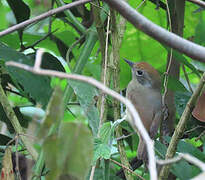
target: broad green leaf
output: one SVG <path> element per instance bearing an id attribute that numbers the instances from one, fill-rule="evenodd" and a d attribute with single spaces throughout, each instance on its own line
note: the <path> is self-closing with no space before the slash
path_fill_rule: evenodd
<path id="1" fill-rule="evenodd" d="M 108 122 L 104 123 L 100 129 L 100 134 L 99 132 L 100 138 L 101 139 L 103 143 L 108 144 L 111 136 L 111 122 Z"/>
<path id="2" fill-rule="evenodd" d="M 91 128 L 94 135 L 95 136 L 97 135 L 99 123 L 99 113 L 95 105 L 95 97 L 98 96 L 98 91 L 92 86 L 86 83 L 70 80 L 68 82 L 71 87 L 72 87 L 74 91 L 77 96 L 79 102 L 85 114 L 88 118 L 88 121 L 89 125 Z"/>
<path id="3" fill-rule="evenodd" d="M 40 128 L 39 135 L 41 138 L 47 136 L 51 134 L 49 133 L 55 133 L 55 131 L 53 132 L 51 132 L 51 128 L 58 128 L 59 125 L 63 117 L 64 112 L 63 101 L 63 92 L 60 88 L 59 86 L 56 86 L 53 92 L 52 97 L 51 97 L 46 110 L 46 115 L 44 120 L 43 123 Z"/>
<path id="4" fill-rule="evenodd" d="M 96 138 L 95 140 L 94 147 L 94 154 L 93 159 L 93 163 L 94 165 L 99 158 L 109 159 L 111 155 L 111 147 L 103 142 L 99 139 Z"/>
<path id="5" fill-rule="evenodd" d="M 193 145 L 182 140 L 180 140 L 177 147 L 177 152 L 186 153 L 190 154 L 190 155 L 194 156 L 199 159 L 203 162 L 205 161 L 205 154 L 198 149 L 198 148 L 193 146 Z M 164 137 L 167 142 L 169 142 L 171 139 L 171 137 L 166 136 Z"/>
<path id="6" fill-rule="evenodd" d="M 25 1 L 19 0 L 7 0 L 7 1 L 13 12 L 16 19 L 17 24 L 22 22 L 28 19 L 29 19 L 30 15 L 30 9 L 28 5 L 23 2 Z M 25 28 L 22 28 L 18 30 L 20 40 L 22 43 L 23 29 Z"/>
<path id="7" fill-rule="evenodd" d="M 155 143 L 155 150 L 158 155 L 161 159 L 164 159 L 166 154 L 167 149 L 166 145 L 162 144 L 160 141 L 156 140 Z"/>
<path id="8" fill-rule="evenodd" d="M 175 91 L 177 91 L 186 92 L 187 90 L 184 86 L 180 81 L 173 77 L 169 76 L 168 79 L 168 86 L 167 86 L 170 90 Z"/>
<path id="9" fill-rule="evenodd" d="M 43 55 L 41 64 L 41 68 L 45 69 L 49 69 L 52 70 L 65 72 L 65 70 L 59 59 L 58 59 L 54 56 L 51 54 L 47 52 L 46 51 Z M 28 54 L 27 57 L 31 58 L 34 65 L 36 53 L 30 53 L 32 54 Z"/>
<path id="10" fill-rule="evenodd" d="M 7 66 L 6 67 L 6 68 L 17 88 L 19 88 L 20 92 L 24 93 L 24 95 L 28 94 L 31 98 L 45 106 L 47 103 L 51 94 L 52 90 L 50 87 L 50 78 L 43 76 L 36 75 L 34 74 L 18 68 Z M 28 58 L 22 53 L 16 51 L 0 43 L 0 58 L 4 61 L 15 61 L 21 63 L 23 63 L 29 65 L 33 65 L 32 61 Z M 24 88 L 20 88 L 19 84 L 23 87 Z"/>
<path id="11" fill-rule="evenodd" d="M 194 40 L 197 44 L 204 45 L 205 45 L 205 36 L 204 38 L 205 30 L 205 21 L 203 17 L 200 17 L 199 20 L 199 22 L 196 27 L 195 33 Z"/>
<path id="12" fill-rule="evenodd" d="M 93 153 L 93 143 L 92 136 L 89 130 L 85 124 L 81 123 L 65 122 L 61 124 L 58 135 L 53 135 L 46 140 L 43 146 L 43 148 L 45 155 L 46 166 L 51 170 L 47 176 L 47 179 L 52 180 L 59 179 L 60 176 L 70 177 L 74 178 L 78 180 L 83 180 L 86 176 L 90 167 Z"/>
<path id="13" fill-rule="evenodd" d="M 175 94 L 175 99 L 174 103 L 175 101 L 176 110 L 179 116 L 180 118 L 185 108 L 187 103 L 191 96 L 191 93 L 187 91 L 187 92 L 176 91 Z"/>
<path id="14" fill-rule="evenodd" d="M 191 165 L 187 162 L 184 160 L 182 160 L 178 162 L 173 164 L 172 169 L 171 167 L 171 172 L 175 175 L 181 180 L 185 180 L 190 179 L 195 176 L 200 172 L 199 168 L 196 167 Z M 181 172 L 186 172 L 184 173 Z"/>
<path id="15" fill-rule="evenodd" d="M 176 51 L 173 51 L 173 55 L 176 59 L 176 60 L 185 65 L 189 68 L 200 78 L 201 76 L 198 71 L 188 60 L 189 59 L 186 59 L 183 55 Z"/>

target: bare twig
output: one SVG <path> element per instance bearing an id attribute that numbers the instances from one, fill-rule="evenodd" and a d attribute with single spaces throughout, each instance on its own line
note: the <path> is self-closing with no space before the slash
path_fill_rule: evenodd
<path id="1" fill-rule="evenodd" d="M 58 8 L 50 10 L 47 12 L 33 18 L 28 20 L 24 21 L 23 22 L 13 26 L 5 30 L 0 32 L 0 37 L 13 32 L 17 30 L 27 26 L 33 23 L 41 20 L 51 16 L 58 13 L 66 10 L 79 5 L 87 3 L 93 1 L 91 0 L 79 0 L 74 2 L 73 2 Z"/>
<path id="2" fill-rule="evenodd" d="M 110 158 L 109 160 L 121 167 L 127 170 L 132 174 L 136 176 L 142 180 L 146 180 L 145 179 L 136 173 L 132 170 L 128 168 L 122 164 Z"/>
<path id="3" fill-rule="evenodd" d="M 147 0 L 143 0 L 136 8 L 137 11 L 146 1 Z"/>
<path id="4" fill-rule="evenodd" d="M 198 159 L 193 156 L 189 154 L 179 153 L 179 155 L 178 156 L 171 159 L 161 160 L 157 160 L 157 163 L 161 165 L 165 165 L 174 163 L 180 161 L 180 160 L 184 159 L 193 164 L 197 166 L 203 171 L 205 171 L 205 163 L 204 163 Z"/>
<path id="5" fill-rule="evenodd" d="M 185 134 L 188 134 L 194 131 L 199 128 L 205 128 L 204 126 L 198 125 L 197 126 L 189 130 L 185 131 L 184 135 Z"/>
<path id="6" fill-rule="evenodd" d="M 105 85 L 98 81 L 93 78 L 75 74 L 68 74 L 61 72 L 50 70 L 40 69 L 40 67 L 38 67 L 34 66 L 38 69 L 37 70 L 34 68 L 30 66 L 10 61 L 5 64 L 9 66 L 14 66 L 36 74 L 42 75 L 49 76 L 57 77 L 65 79 L 73 79 L 88 83 L 100 89 L 105 93 L 124 103 L 131 114 L 133 118 L 132 122 L 134 130 L 139 132 L 142 136 L 145 141 L 147 148 L 148 151 L 149 165 L 150 176 L 152 180 L 157 180 L 156 161 L 154 151 L 154 144 L 150 137 L 149 136 L 140 118 L 138 113 L 132 103 L 126 98 L 122 96 L 118 93 L 105 86 Z"/>
<path id="7" fill-rule="evenodd" d="M 121 0 L 103 0 L 107 3 L 113 8 L 116 10 L 138 29 L 139 29 L 148 35 L 152 37 L 158 41 L 185 54 L 190 57 L 196 60 L 203 62 L 205 62 L 205 47 L 203 47 L 187 40 L 182 38 L 179 36 L 173 33 L 169 32 L 163 28 L 153 23 L 138 12 L 127 3 L 125 1 Z"/>
<path id="8" fill-rule="evenodd" d="M 120 137 L 116 138 L 117 141 L 128 138 L 129 137 L 137 133 L 134 132 L 132 133 L 131 133 L 127 135 L 123 135 Z"/>
<path id="9" fill-rule="evenodd" d="M 42 41 L 49 37 L 50 35 L 57 31 L 57 29 L 52 32 L 50 32 L 43 37 L 38 40 L 32 44 L 28 46 L 23 48 L 23 49 L 20 50 L 23 51 L 27 49 L 31 48 L 35 49 L 33 48 Z"/>
<path id="10" fill-rule="evenodd" d="M 205 8 L 205 2 L 200 0 L 187 0 L 189 1 L 200 6 Z"/>
<path id="11" fill-rule="evenodd" d="M 201 138 L 201 137 L 205 135 L 205 130 L 194 140 L 197 141 Z"/>
<path id="12" fill-rule="evenodd" d="M 193 92 L 189 79 L 189 77 L 188 76 L 184 65 L 182 65 L 182 67 L 186 81 L 187 81 L 187 86 L 188 84 L 189 89 L 191 92 L 192 94 Z"/>
<path id="13" fill-rule="evenodd" d="M 72 50 L 78 43 L 80 43 L 83 38 L 85 38 L 85 35 L 82 35 L 79 37 L 80 38 L 76 40 L 69 48 L 66 53 L 66 61 L 72 73 L 72 69 L 70 65 L 70 61 L 69 57 Z"/>

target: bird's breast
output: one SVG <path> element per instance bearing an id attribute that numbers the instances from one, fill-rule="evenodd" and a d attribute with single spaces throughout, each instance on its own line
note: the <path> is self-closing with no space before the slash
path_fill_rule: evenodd
<path id="1" fill-rule="evenodd" d="M 131 84 L 129 84 L 127 89 L 126 96 L 133 104 L 138 112 L 143 123 L 146 129 L 149 130 L 154 117 L 155 113 L 162 109 L 161 97 L 160 91 L 152 90 L 154 89 L 144 87 L 139 84 L 134 84 L 134 86 L 131 82 Z"/>

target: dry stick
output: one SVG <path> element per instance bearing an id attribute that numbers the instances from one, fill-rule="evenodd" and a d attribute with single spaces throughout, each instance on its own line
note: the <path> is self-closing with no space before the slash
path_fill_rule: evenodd
<path id="1" fill-rule="evenodd" d="M 161 165 L 165 165 L 175 163 L 183 159 L 184 159 L 193 164 L 197 166 L 203 171 L 205 171 L 205 163 L 203 162 L 191 155 L 186 153 L 179 153 L 179 155 L 178 156 L 171 159 L 163 160 L 157 160 L 157 163 Z"/>
<path id="2" fill-rule="evenodd" d="M 204 73 L 197 88 L 193 94 L 192 95 L 186 106 L 186 107 L 181 117 L 179 122 L 176 127 L 173 135 L 167 150 L 166 157 L 166 159 L 172 158 L 174 155 L 176 151 L 177 145 L 180 138 L 183 134 L 184 133 L 185 125 L 189 118 L 195 104 L 198 97 L 199 96 L 202 89 L 205 83 L 205 73 Z M 160 173 L 160 178 L 163 179 L 165 178 L 166 179 L 168 175 L 170 167 L 170 165 L 165 165 L 167 166 L 162 167 L 162 169 Z"/>
<path id="3" fill-rule="evenodd" d="M 110 158 L 109 160 L 121 167 L 127 170 L 131 173 L 136 176 L 142 180 L 146 180 L 145 179 L 136 173 L 132 170 L 128 168 L 122 164 L 117 161 L 114 160 Z"/>
<path id="4" fill-rule="evenodd" d="M 153 23 L 149 20 L 139 13 L 127 3 L 125 1 L 121 0 L 103 0 L 107 3 L 113 8 L 116 10 L 137 28 L 158 41 L 183 53 L 192 58 L 202 62 L 205 62 L 205 47 L 203 47 L 185 39 L 173 33 L 169 32 L 163 28 Z"/>
<path id="5" fill-rule="evenodd" d="M 188 84 L 189 89 L 191 92 L 192 94 L 193 92 L 193 90 L 190 83 L 189 78 L 188 76 L 184 65 L 182 65 L 182 67 L 186 81 L 187 81 L 187 86 Z"/>
<path id="6" fill-rule="evenodd" d="M 23 129 L 20 124 L 16 115 L 10 104 L 8 99 L 0 83 L 0 101 L 3 107 L 5 112 L 17 134 L 19 134 L 21 139 L 26 148 L 30 154 L 33 158 L 35 160 L 37 160 L 38 156 L 38 154 L 34 148 L 33 147 L 29 140 L 26 136 L 21 136 L 20 134 L 24 134 Z"/>
<path id="7" fill-rule="evenodd" d="M 91 0 L 79 0 L 74 2 L 73 2 L 58 8 L 50 10 L 47 12 L 33 18 L 28 20 L 24 21 L 23 22 L 13 26 L 5 30 L 0 32 L 0 37 L 13 32 L 17 30 L 27 26 L 33 23 L 41 20 L 51 16 L 58 13 L 66 10 L 79 5 L 87 3 L 93 1 Z"/>
<path id="8" fill-rule="evenodd" d="M 205 2 L 204 2 L 200 0 L 187 0 L 189 1 L 200 6 L 204 7 L 205 9 Z"/>
<path id="9" fill-rule="evenodd" d="M 205 130 L 194 140 L 197 141 L 204 135 L 205 135 Z"/>
<path id="10" fill-rule="evenodd" d="M 143 0 L 136 8 L 137 11 L 146 1 L 147 0 Z"/>
<path id="11" fill-rule="evenodd" d="M 126 98 L 122 96 L 118 93 L 105 86 L 105 85 L 98 81 L 93 78 L 75 74 L 67 74 L 65 73 L 52 70 L 46 70 L 38 68 L 36 69 L 27 65 L 22 64 L 10 61 L 5 64 L 9 66 L 14 66 L 25 70 L 36 74 L 48 76 L 57 77 L 65 79 L 72 79 L 77 80 L 88 83 L 100 89 L 105 93 L 113 97 L 121 102 L 126 105 L 127 108 L 131 114 L 133 118 L 132 122 L 134 130 L 139 132 L 142 136 L 145 141 L 147 148 L 148 152 L 149 164 L 149 169 L 151 180 L 157 180 L 156 161 L 154 151 L 154 144 L 150 137 L 149 136 L 140 118 L 138 113 L 132 103 Z"/>

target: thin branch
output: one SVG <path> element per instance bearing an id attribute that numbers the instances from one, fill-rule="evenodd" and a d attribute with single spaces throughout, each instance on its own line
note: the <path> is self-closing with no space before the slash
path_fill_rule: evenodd
<path id="1" fill-rule="evenodd" d="M 0 32 L 0 37 L 8 34 L 20 29 L 29 25 L 33 23 L 41 20 L 51 16 L 60 12 L 64 11 L 73 7 L 87 3 L 93 1 L 91 0 L 80 0 L 73 2 L 61 7 L 54 9 L 50 10 L 47 12 L 33 18 L 28 20 L 24 21 L 23 22 L 13 26 L 5 30 Z"/>
<path id="2" fill-rule="evenodd" d="M 143 0 L 136 8 L 137 11 L 146 1 L 147 0 Z"/>
<path id="3" fill-rule="evenodd" d="M 205 2 L 200 0 L 187 0 L 189 1 L 200 6 L 205 8 Z"/>
<path id="4" fill-rule="evenodd" d="M 197 166 L 203 171 L 205 171 L 205 163 L 204 163 L 198 159 L 193 156 L 189 154 L 179 153 L 179 155 L 178 156 L 171 159 L 161 160 L 157 160 L 157 163 L 160 165 L 165 165 L 175 163 L 183 159 L 184 159 L 193 164 Z"/>
<path id="5" fill-rule="evenodd" d="M 43 37 L 38 40 L 32 44 L 26 47 L 23 47 L 25 48 L 20 50 L 23 51 L 30 48 L 33 48 L 37 45 L 42 41 L 49 37 L 49 36 L 58 30 L 57 28 L 56 30 L 55 30 L 52 32 L 50 32 Z"/>
<path id="6" fill-rule="evenodd" d="M 204 137 L 205 133 L 205 130 L 194 140 L 197 141 L 202 138 L 203 135 Z"/>
<path id="7" fill-rule="evenodd" d="M 72 69 L 70 65 L 70 58 L 69 60 L 70 54 L 72 50 L 77 44 L 81 42 L 84 37 L 85 39 L 85 35 L 81 35 L 74 43 L 73 42 L 67 51 L 66 54 L 66 61 L 69 67 L 69 68 L 71 71 L 72 73 Z"/>
<path id="8" fill-rule="evenodd" d="M 136 173 L 132 170 L 128 168 L 122 164 L 110 158 L 109 160 L 113 162 L 115 164 L 125 169 L 130 172 L 130 173 L 134 175 L 142 180 L 146 180 L 145 179 Z"/>
<path id="9" fill-rule="evenodd" d="M 188 76 L 184 65 L 182 65 L 182 67 L 186 81 L 187 81 L 187 84 L 191 93 L 193 93 L 193 90 L 190 83 L 189 78 Z"/>
<path id="10" fill-rule="evenodd" d="M 177 50 L 182 53 L 183 53 L 192 58 L 199 61 L 204 62 L 205 62 L 205 47 L 203 47 L 187 40 L 182 38 L 179 36 L 166 30 L 163 28 L 155 24 L 149 20 L 139 13 L 127 3 L 125 1 L 121 0 L 103 0 L 107 3 L 113 8 L 116 10 L 138 29 L 139 29 L 148 35 L 152 37 L 158 41 L 168 46 Z"/>
<path id="11" fill-rule="evenodd" d="M 22 64 L 10 61 L 5 64 L 9 66 L 14 66 L 25 70 L 36 74 L 48 76 L 57 77 L 64 79 L 72 79 L 77 80 L 88 83 L 100 89 L 105 93 L 124 103 L 131 114 L 133 118 L 132 122 L 134 130 L 139 132 L 142 136 L 146 144 L 148 152 L 150 176 L 152 180 L 157 180 L 156 161 L 154 151 L 154 144 L 150 137 L 149 136 L 140 118 L 138 113 L 132 103 L 126 98 L 122 96 L 118 93 L 105 86 L 105 85 L 98 81 L 93 78 L 75 74 L 67 74 L 65 73 L 52 70 L 48 70 L 40 69 L 36 71 L 36 69 L 27 65 Z"/>
<path id="12" fill-rule="evenodd" d="M 125 135 L 120 136 L 122 137 L 117 137 L 116 140 L 117 141 L 128 138 L 129 137 L 137 133 L 134 132 L 132 133 L 131 133 L 125 136 Z"/>

